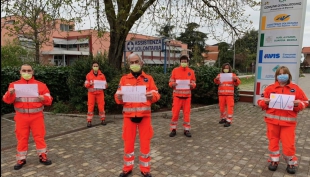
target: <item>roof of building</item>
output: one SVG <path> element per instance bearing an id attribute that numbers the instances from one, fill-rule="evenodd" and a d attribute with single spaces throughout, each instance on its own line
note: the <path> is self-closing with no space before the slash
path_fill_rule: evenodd
<path id="1" fill-rule="evenodd" d="M 302 49 L 302 53 L 306 54 L 310 54 L 310 47 L 303 47 Z"/>

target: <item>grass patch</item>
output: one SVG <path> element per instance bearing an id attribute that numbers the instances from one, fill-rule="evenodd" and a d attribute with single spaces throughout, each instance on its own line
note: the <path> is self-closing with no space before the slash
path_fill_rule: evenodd
<path id="1" fill-rule="evenodd" d="M 250 76 L 247 78 L 240 78 L 241 84 L 254 84 L 255 80 L 255 76 Z"/>

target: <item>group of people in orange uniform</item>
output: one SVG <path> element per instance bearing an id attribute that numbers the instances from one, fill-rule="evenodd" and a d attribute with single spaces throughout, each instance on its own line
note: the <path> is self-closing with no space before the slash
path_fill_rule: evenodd
<path id="1" fill-rule="evenodd" d="M 118 177 L 125 177 L 132 173 L 134 165 L 134 146 L 137 130 L 139 133 L 140 144 L 139 165 L 141 173 L 144 177 L 151 177 L 150 168 L 150 144 L 153 134 L 153 130 L 151 122 L 151 105 L 160 99 L 160 94 L 152 76 L 145 73 L 142 69 L 143 64 L 141 56 L 136 53 L 132 53 L 127 57 L 127 62 L 131 72 L 123 76 L 119 82 L 119 86 L 114 96 L 116 103 L 123 105 L 123 132 L 122 136 L 124 143 L 123 170 Z M 295 155 L 295 131 L 297 123 L 297 113 L 308 106 L 308 99 L 305 94 L 296 84 L 292 83 L 292 77 L 287 67 L 283 66 L 278 68 L 275 74 L 275 82 L 267 87 L 257 103 L 266 113 L 264 118 L 267 126 L 267 136 L 269 140 L 269 144 L 268 148 L 270 152 L 269 164 L 268 168 L 272 171 L 276 170 L 279 163 L 280 152 L 279 143 L 281 141 L 283 148 L 283 155 L 287 163 L 287 172 L 293 175 L 296 171 L 297 159 Z M 3 97 L 3 101 L 8 104 L 13 104 L 16 112 L 14 119 L 16 126 L 17 150 L 15 170 L 21 169 L 26 162 L 29 134 L 32 131 L 40 162 L 45 165 L 49 165 L 53 162 L 47 158 L 47 147 L 44 139 L 45 133 L 43 109 L 45 105 L 51 105 L 53 100 L 47 87 L 44 83 L 35 80 L 33 68 L 27 64 L 23 64 L 20 71 L 21 76 L 20 80 L 10 83 L 8 90 Z M 192 136 L 190 130 L 191 90 L 196 88 L 196 81 L 195 72 L 189 66 L 189 58 L 185 55 L 180 56 L 180 67 L 173 69 L 169 81 L 169 85 L 173 90 L 172 118 L 170 124 L 170 137 L 176 136 L 176 133 L 180 110 L 183 110 L 183 124 L 184 134 L 187 138 Z M 214 83 L 218 85 L 218 92 L 220 112 L 220 124 L 224 124 L 224 127 L 231 127 L 233 119 L 235 87 L 241 83 L 239 78 L 233 73 L 230 65 L 226 62 L 222 67 L 219 74 L 214 79 Z M 91 127 L 94 113 L 94 107 L 97 102 L 97 104 L 102 125 L 106 125 L 104 106 L 104 90 L 108 86 L 105 76 L 99 69 L 99 64 L 93 61 L 92 69 L 86 76 L 85 86 L 88 91 L 88 98 L 87 127 Z M 293 110 L 284 110 L 272 108 L 268 106 L 271 100 L 270 95 L 274 93 L 278 94 L 291 95 L 295 96 L 294 106 Z M 38 95 L 34 97 L 16 95 L 16 86 L 22 84 L 36 84 L 38 88 Z M 128 92 L 125 92 L 125 87 L 129 87 L 132 89 L 142 89 L 142 93 L 146 96 L 135 101 L 128 99 Z"/>

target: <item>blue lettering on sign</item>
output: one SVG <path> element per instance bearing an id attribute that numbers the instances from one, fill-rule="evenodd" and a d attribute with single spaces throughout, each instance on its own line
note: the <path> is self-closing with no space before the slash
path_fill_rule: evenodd
<path id="1" fill-rule="evenodd" d="M 289 100 L 288 98 L 285 104 L 284 101 L 281 95 L 279 95 L 276 100 L 272 107 L 272 109 L 275 105 L 276 104 L 281 104 L 279 105 L 281 109 L 285 109 L 283 108 L 287 107 L 287 105 Z"/>
<path id="2" fill-rule="evenodd" d="M 278 53 L 274 53 L 276 54 L 266 54 L 265 53 L 264 58 L 270 59 L 275 58 L 280 58 L 280 54 Z"/>
<path id="3" fill-rule="evenodd" d="M 282 59 L 283 58 L 296 58 L 296 54 L 289 54 L 283 53 Z"/>
<path id="4" fill-rule="evenodd" d="M 266 75 L 265 78 L 274 78 L 274 75 Z"/>

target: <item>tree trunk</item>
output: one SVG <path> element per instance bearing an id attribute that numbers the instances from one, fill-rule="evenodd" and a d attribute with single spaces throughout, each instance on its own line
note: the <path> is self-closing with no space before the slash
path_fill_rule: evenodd
<path id="1" fill-rule="evenodd" d="M 35 46 L 35 63 L 40 64 L 40 47 L 39 43 L 36 43 Z"/>
<path id="2" fill-rule="evenodd" d="M 113 29 L 111 33 L 110 31 L 110 46 L 108 54 L 108 58 L 109 64 L 115 68 L 116 69 L 121 69 L 122 60 L 123 60 L 124 47 L 126 39 L 127 36 L 129 32 L 126 30 L 119 31 L 115 33 Z"/>

